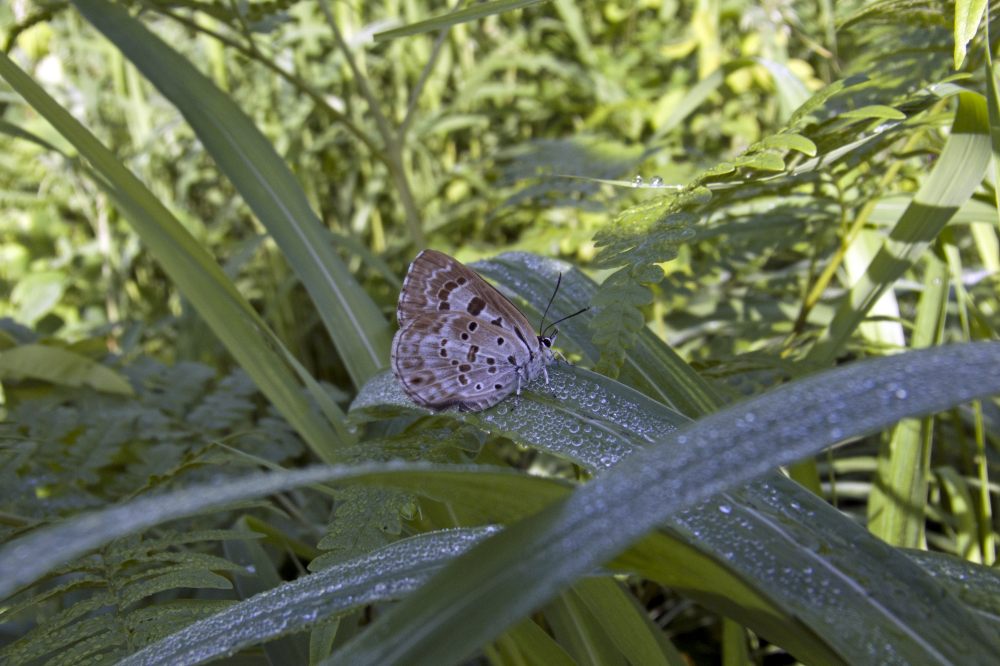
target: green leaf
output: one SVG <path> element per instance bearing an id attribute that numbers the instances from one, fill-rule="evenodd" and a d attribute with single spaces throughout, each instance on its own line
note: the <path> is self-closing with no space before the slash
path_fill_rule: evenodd
<path id="1" fill-rule="evenodd" d="M 816 155 L 817 151 L 817 147 L 810 139 L 798 134 L 785 132 L 768 136 L 761 140 L 760 145 L 764 148 L 788 150 L 794 150 L 812 157 Z"/>
<path id="2" fill-rule="evenodd" d="M 17 319 L 28 326 L 34 326 L 38 320 L 50 313 L 58 304 L 63 295 L 67 278 L 64 273 L 57 271 L 39 271 L 27 275 L 15 284 L 10 295 L 11 304 L 15 306 Z"/>
<path id="3" fill-rule="evenodd" d="M 868 501 L 868 527 L 871 532 L 888 543 L 902 547 L 916 548 L 924 546 L 924 529 L 927 495 L 932 427 L 932 418 L 902 420 L 895 428 L 879 455 L 876 476 Z M 927 259 L 928 266 L 917 311 L 911 343 L 912 348 L 923 348 L 939 344 L 945 321 L 949 287 L 948 271 L 944 262 L 930 254 Z"/>
<path id="4" fill-rule="evenodd" d="M 867 105 L 859 108 L 848 110 L 837 116 L 842 119 L 861 119 L 906 120 L 906 115 L 897 109 L 893 107 L 885 105 Z"/>
<path id="5" fill-rule="evenodd" d="M 99 391 L 121 395 L 133 395 L 133 389 L 127 380 L 114 370 L 76 352 L 58 347 L 36 344 L 28 344 L 0 351 L 0 380 L 34 379 L 49 382 L 53 384 L 73 387 L 88 386 Z"/>
<path id="6" fill-rule="evenodd" d="M 470 550 L 400 604 L 391 609 L 365 633 L 333 656 L 339 661 L 355 664 L 422 663 L 434 664 L 455 663 L 580 576 L 606 561 L 676 511 L 770 470 L 806 456 L 836 442 L 882 428 L 903 417 L 935 411 L 978 397 L 1000 392 L 1000 375 L 984 375 L 980 369 L 1000 363 L 1000 343 L 979 343 L 920 351 L 856 363 L 797 381 L 703 419 L 633 456 L 575 493 Z M 974 618 L 968 617 L 969 626 L 961 646 L 934 646 L 928 657 L 943 648 L 961 662 L 969 645 L 1000 649 L 997 637 L 985 631 Z M 666 456 L 661 447 L 674 444 Z"/>

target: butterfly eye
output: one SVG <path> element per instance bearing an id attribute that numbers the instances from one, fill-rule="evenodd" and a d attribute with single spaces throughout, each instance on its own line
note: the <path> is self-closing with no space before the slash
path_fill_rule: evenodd
<path id="1" fill-rule="evenodd" d="M 541 342 L 546 348 L 550 348 L 552 344 L 552 340 L 548 337 L 540 337 Z"/>

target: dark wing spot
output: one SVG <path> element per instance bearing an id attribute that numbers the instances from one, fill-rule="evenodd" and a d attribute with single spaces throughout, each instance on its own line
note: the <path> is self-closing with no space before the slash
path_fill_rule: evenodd
<path id="1" fill-rule="evenodd" d="M 443 348 L 441 348 L 439 352 L 440 356 L 443 357 L 447 357 L 447 350 Z"/>
<path id="2" fill-rule="evenodd" d="M 478 383 L 475 386 L 475 388 L 478 392 L 478 390 L 482 390 L 482 384 Z"/>
<path id="3" fill-rule="evenodd" d="M 471 365 L 467 364 L 461 364 L 458 368 L 460 372 L 467 372 L 471 370 Z"/>
<path id="4" fill-rule="evenodd" d="M 501 390 L 503 387 L 503 385 L 498 383 L 494 385 L 494 389 L 497 390 Z"/>
<path id="5" fill-rule="evenodd" d="M 495 363 L 495 359 L 492 357 L 486 357 L 486 362 L 488 365 L 492 365 Z"/>
<path id="6" fill-rule="evenodd" d="M 463 385 L 463 386 L 468 384 L 469 382 L 468 378 L 463 374 L 459 374 L 458 379 L 459 383 Z"/>
<path id="7" fill-rule="evenodd" d="M 471 362 L 475 362 L 478 353 L 480 348 L 476 345 L 471 345 L 469 351 L 467 355 L 467 359 Z"/>
<path id="8" fill-rule="evenodd" d="M 492 366 L 488 367 L 488 373 L 493 374 L 495 374 L 497 371 L 497 367 L 495 366 Z"/>
<path id="9" fill-rule="evenodd" d="M 440 345 L 443 346 L 447 345 L 448 340 L 446 338 L 442 338 L 440 341 Z"/>
<path id="10" fill-rule="evenodd" d="M 516 365 L 516 359 L 514 355 L 510 355 L 507 357 L 507 361 L 512 365 Z"/>
<path id="11" fill-rule="evenodd" d="M 451 292 L 447 289 L 440 289 L 437 295 L 440 300 L 445 301 L 447 300 Z"/>
<path id="12" fill-rule="evenodd" d="M 471 315 L 475 316 L 479 314 L 486 306 L 486 302 L 481 298 L 475 295 L 469 302 L 467 306 L 467 310 Z"/>
<path id="13" fill-rule="evenodd" d="M 449 303 L 446 301 L 442 301 L 439 305 L 439 310 L 445 311 L 450 309 Z"/>
<path id="14" fill-rule="evenodd" d="M 449 280 L 444 284 L 444 288 L 448 290 L 449 291 L 451 291 L 457 288 L 458 284 L 454 281 Z"/>
<path id="15" fill-rule="evenodd" d="M 464 332 L 460 336 L 462 340 L 465 341 L 469 340 L 469 334 Z"/>
<path id="16" fill-rule="evenodd" d="M 463 277 L 457 277 L 456 281 L 458 285 L 463 285 L 468 281 Z"/>
<path id="17" fill-rule="evenodd" d="M 468 329 L 471 333 L 471 331 L 475 331 L 478 327 L 478 323 L 474 321 L 470 321 L 468 325 Z"/>
<path id="18" fill-rule="evenodd" d="M 502 317 L 498 317 L 490 322 L 492 323 L 492 324 L 496 326 L 502 326 Z"/>
<path id="19" fill-rule="evenodd" d="M 416 376 L 412 378 L 411 383 L 414 384 L 420 384 L 423 382 L 423 378 L 419 376 Z"/>
<path id="20" fill-rule="evenodd" d="M 454 358 L 451 362 L 451 366 L 455 366 L 459 364 L 459 361 L 455 359 Z"/>
<path id="21" fill-rule="evenodd" d="M 497 345 L 499 346 L 503 346 L 505 343 L 505 341 L 503 337 L 498 337 L 497 340 Z"/>

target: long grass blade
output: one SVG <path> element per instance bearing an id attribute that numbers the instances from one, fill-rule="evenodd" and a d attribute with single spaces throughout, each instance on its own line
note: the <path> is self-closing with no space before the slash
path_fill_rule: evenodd
<path id="1" fill-rule="evenodd" d="M 207 150 L 275 240 L 312 299 L 341 358 L 355 383 L 359 386 L 388 363 L 390 327 L 377 306 L 360 287 L 333 248 L 331 240 L 290 169 L 241 109 L 188 61 L 120 7 L 101 0 L 73 0 L 82 14 L 125 54 L 128 59 L 180 110 Z"/>
<path id="2" fill-rule="evenodd" d="M 355 664 L 454 664 L 581 575 L 606 561 L 677 510 L 794 460 L 802 458 L 840 440 L 888 426 L 899 419 L 938 410 L 978 397 L 1000 392 L 1000 374 L 984 378 L 980 368 L 1000 363 L 1000 343 L 979 343 L 916 352 L 857 363 L 797 381 L 706 418 L 644 450 L 560 502 L 511 527 L 460 557 L 421 589 L 388 612 L 365 633 L 334 656 L 340 661 Z M 971 619 L 964 639 L 967 650 L 1000 650 L 1000 641 Z M 929 657 L 939 659 L 938 646 L 927 645 Z M 661 447 L 672 444 L 671 455 L 664 455 Z M 788 404 L 797 405 L 790 415 Z"/>
<path id="3" fill-rule="evenodd" d="M 344 426 L 342 414 L 329 423 L 318 416 L 303 395 L 302 388 L 274 346 L 274 339 L 264 323 L 204 249 L 146 187 L 85 128 L 11 61 L 6 55 L 0 54 L 0 75 L 88 161 L 99 185 L 104 188 L 122 209 L 127 219 L 179 289 L 258 386 L 321 458 L 330 461 L 336 460 L 335 447 L 351 442 L 352 438 Z"/>

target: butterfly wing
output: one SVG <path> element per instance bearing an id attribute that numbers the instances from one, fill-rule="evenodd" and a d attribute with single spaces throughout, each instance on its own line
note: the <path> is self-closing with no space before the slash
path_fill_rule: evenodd
<path id="1" fill-rule="evenodd" d="M 457 312 L 436 312 L 411 317 L 395 336 L 392 351 L 393 370 L 407 395 L 418 404 L 434 409 L 442 409 L 455 405 L 467 410 L 482 410 L 495 404 L 516 390 L 518 379 L 517 368 L 525 365 L 529 356 L 520 343 L 508 331 L 467 313 Z"/>
<path id="2" fill-rule="evenodd" d="M 400 327 L 405 328 L 412 319 L 425 314 L 438 314 L 446 312 L 460 312 L 510 332 L 522 343 L 529 354 L 537 348 L 537 341 L 532 326 L 520 310 L 496 289 L 473 271 L 448 255 L 434 250 L 424 250 L 414 259 L 405 278 L 398 303 L 397 316 Z"/>

